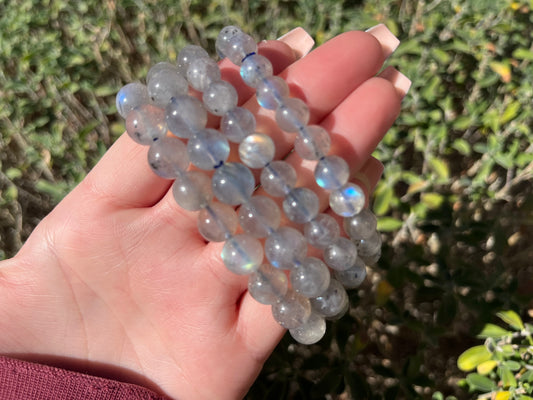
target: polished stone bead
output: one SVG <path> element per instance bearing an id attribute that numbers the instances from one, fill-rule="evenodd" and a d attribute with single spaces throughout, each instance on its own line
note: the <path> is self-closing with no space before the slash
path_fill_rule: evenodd
<path id="1" fill-rule="evenodd" d="M 238 217 L 233 207 L 222 203 L 214 202 L 203 208 L 198 215 L 198 229 L 200 234 L 208 241 L 217 242 L 225 241 L 234 235 L 238 226 Z"/>
<path id="2" fill-rule="evenodd" d="M 262 264 L 257 271 L 250 275 L 248 283 L 248 289 L 252 297 L 257 301 L 263 304 L 272 305 L 285 296 L 288 290 L 288 280 L 286 274 L 282 271 L 268 264 Z"/>
<path id="3" fill-rule="evenodd" d="M 221 72 L 216 62 L 210 58 L 198 58 L 191 61 L 187 70 L 186 77 L 190 85 L 195 89 L 202 92 L 207 89 L 209 85 L 213 82 L 219 81 L 221 78 Z"/>
<path id="4" fill-rule="evenodd" d="M 287 227 L 282 227 L 270 234 L 265 241 L 265 254 L 267 258 L 274 267 L 284 269 L 289 269 L 293 268 L 295 262 L 300 262 L 305 257 L 307 250 L 307 243 L 304 236 L 300 232 L 293 228 Z"/>
<path id="5" fill-rule="evenodd" d="M 259 82 L 256 88 L 256 97 L 258 102 L 261 107 L 272 110 L 276 110 L 283 102 L 285 98 L 289 95 L 289 88 L 286 82 L 282 78 L 275 76 L 266 78 Z"/>
<path id="6" fill-rule="evenodd" d="M 304 234 L 307 240 L 310 245 L 319 249 L 323 249 L 332 243 L 340 234 L 340 229 L 339 225 L 335 219 L 329 215 L 325 214 L 318 214 L 315 218 L 304 225 Z"/>
<path id="7" fill-rule="evenodd" d="M 220 166 L 227 160 L 230 150 L 229 144 L 226 138 L 219 131 L 212 129 L 202 129 L 195 134 L 187 143 L 187 149 L 190 161 L 198 168 L 206 170 L 210 170 Z"/>
<path id="8" fill-rule="evenodd" d="M 346 309 L 347 304 L 349 304 L 348 294 L 340 282 L 332 278 L 329 285 L 328 289 L 320 295 L 312 299 L 311 300 L 311 305 L 316 312 L 325 317 L 334 317 Z"/>
<path id="9" fill-rule="evenodd" d="M 330 149 L 331 143 L 331 139 L 329 134 L 323 127 L 316 125 L 309 125 L 304 128 L 297 137 L 294 144 L 295 151 L 302 159 L 317 160 L 327 155 Z"/>
<path id="10" fill-rule="evenodd" d="M 275 118 L 280 128 L 287 132 L 297 132 L 308 124 L 310 115 L 309 109 L 305 102 L 297 98 L 285 98 L 281 106 L 276 111 Z"/>
<path id="11" fill-rule="evenodd" d="M 215 45 L 216 50 L 218 54 L 221 58 L 225 58 L 226 56 L 225 54 L 229 46 L 230 39 L 239 34 L 242 34 L 242 30 L 239 27 L 230 25 L 231 26 L 225 26 L 219 33 L 216 40 Z"/>
<path id="12" fill-rule="evenodd" d="M 303 187 L 299 187 L 291 190 L 284 198 L 282 206 L 286 216 L 292 221 L 298 223 L 305 223 L 311 221 L 318 215 L 319 207 L 319 201 L 317 195 L 310 189 Z"/>
<path id="13" fill-rule="evenodd" d="M 233 85 L 225 81 L 220 80 L 211 83 L 205 90 L 202 97 L 204 105 L 208 111 L 217 116 L 222 116 L 237 106 L 238 100 L 238 95 Z"/>
<path id="14" fill-rule="evenodd" d="M 247 85 L 255 88 L 264 79 L 273 75 L 273 68 L 271 62 L 265 57 L 259 54 L 254 54 L 247 57 L 243 62 L 240 69 L 240 73 L 242 78 Z"/>
<path id="15" fill-rule="evenodd" d="M 130 111 L 126 118 L 126 130 L 129 136 L 136 142 L 143 145 L 150 145 L 155 141 L 166 135 L 167 131 L 167 125 L 165 119 L 165 114 L 164 110 L 153 105 L 149 104 L 143 104 Z"/>
<path id="16" fill-rule="evenodd" d="M 289 330 L 290 334 L 294 340 L 300 343 L 305 345 L 309 345 L 314 344 L 321 340 L 324 336 L 326 331 L 326 323 L 324 318 L 315 312 L 312 312 L 307 321 L 307 322 L 300 326 Z"/>
<path id="17" fill-rule="evenodd" d="M 358 250 L 359 256 L 369 265 L 373 265 L 378 260 L 381 253 L 382 240 L 379 231 L 375 231 L 367 238 L 354 241 Z"/>
<path id="18" fill-rule="evenodd" d="M 200 101 L 198 99 L 188 96 L 179 96 L 171 99 L 165 110 L 167 127 L 175 135 L 179 137 L 188 139 L 193 137 L 197 131 L 205 128 L 207 121 L 207 112 Z"/>
<path id="19" fill-rule="evenodd" d="M 311 307 L 309 299 L 291 290 L 289 290 L 285 296 L 276 303 L 272 305 L 272 313 L 275 320 L 282 326 L 287 329 L 294 329 L 301 326 L 307 322 L 311 314 Z"/>
<path id="20" fill-rule="evenodd" d="M 367 273 L 365 263 L 359 256 L 354 263 L 349 269 L 343 271 L 339 271 L 335 270 L 334 273 L 335 278 L 347 289 L 353 289 L 359 287 L 366 277 Z"/>
<path id="21" fill-rule="evenodd" d="M 239 145 L 239 155 L 242 162 L 250 168 L 263 168 L 273 160 L 275 152 L 275 145 L 272 139 L 267 135 L 260 133 L 255 133 L 247 136 Z"/>
<path id="22" fill-rule="evenodd" d="M 262 170 L 260 178 L 261 184 L 264 190 L 269 194 L 275 197 L 282 197 L 289 193 L 296 183 L 297 177 L 296 172 L 291 165 L 284 161 L 273 161 Z"/>
<path id="23" fill-rule="evenodd" d="M 278 228 L 281 220 L 281 213 L 279 208 L 273 200 L 267 197 L 257 195 L 252 197 L 249 201 L 240 207 L 238 213 L 240 225 L 246 233 L 258 238 L 266 237 Z"/>
<path id="24" fill-rule="evenodd" d="M 238 163 L 226 163 L 222 166 L 217 168 L 212 178 L 212 185 L 214 194 L 221 202 L 232 205 L 238 205 L 249 201 L 253 193 L 255 186 L 255 182 L 252 172 L 245 166 Z"/>
<path id="25" fill-rule="evenodd" d="M 223 261 L 226 267 L 232 272 L 239 275 L 245 275 L 250 274 L 256 271 L 262 263 L 264 254 L 262 245 L 258 240 L 247 234 L 239 234 L 227 240 L 223 248 L 221 255 Z"/>
<path id="26" fill-rule="evenodd" d="M 129 83 L 121 88 L 117 94 L 116 99 L 116 107 L 119 114 L 124 118 L 126 118 L 129 112 L 135 108 L 145 104 L 150 104 L 150 97 L 146 86 L 140 83 Z"/>
<path id="27" fill-rule="evenodd" d="M 377 218 L 367 207 L 358 213 L 351 217 L 345 218 L 343 222 L 344 229 L 347 234 L 351 239 L 358 240 L 367 238 L 371 236 L 376 231 L 377 225 Z"/>
<path id="28" fill-rule="evenodd" d="M 333 190 L 338 189 L 344 185 L 345 185 L 348 180 L 350 174 L 349 167 L 345 160 L 340 157 L 333 155 L 332 155 L 321 158 L 315 168 L 314 172 L 316 183 L 321 187 L 328 190 Z"/>
<path id="29" fill-rule="evenodd" d="M 360 212 L 364 207 L 366 200 L 364 192 L 358 185 L 352 183 L 348 183 L 340 188 L 331 192 L 329 198 L 329 203 L 332 210 L 338 215 L 345 217 L 350 217 Z"/>
<path id="30" fill-rule="evenodd" d="M 320 260 L 314 257 L 308 257 L 303 260 L 292 269 L 290 273 L 290 281 L 293 289 L 299 293 L 309 298 L 318 296 L 328 288 L 330 280 L 330 272 L 326 265 Z"/>
<path id="31" fill-rule="evenodd" d="M 172 188 L 174 198 L 179 206 L 187 210 L 192 211 L 200 210 L 208 205 L 212 201 L 213 195 L 211 187 L 211 182 L 209 178 L 205 173 L 198 171 L 188 171 L 178 176 L 175 181 Z"/>
<path id="32" fill-rule="evenodd" d="M 351 240 L 343 237 L 338 237 L 334 242 L 325 248 L 324 253 L 324 260 L 328 266 L 333 269 L 342 271 L 348 269 L 355 263 L 357 256 L 357 247 Z"/>
<path id="33" fill-rule="evenodd" d="M 220 124 L 220 130 L 227 138 L 231 142 L 239 143 L 249 135 L 255 132 L 256 124 L 255 118 L 249 110 L 240 107 L 236 107 L 225 114 L 222 118 Z"/>
<path id="34" fill-rule="evenodd" d="M 174 179 L 187 169 L 189 165 L 189 160 L 185 144 L 178 138 L 165 136 L 154 142 L 152 144 L 149 149 L 147 158 L 151 168 L 157 175 L 166 179 Z"/>
<path id="35" fill-rule="evenodd" d="M 188 84 L 185 78 L 179 73 L 177 69 L 170 69 L 162 69 L 152 75 L 150 80 L 147 83 L 148 92 L 153 103 L 159 107 L 165 108 L 173 97 L 176 97 L 182 95 L 186 95 L 188 91 Z"/>
<path id="36" fill-rule="evenodd" d="M 190 63 L 194 60 L 202 58 L 208 58 L 210 57 L 207 51 L 201 47 L 196 45 L 187 45 L 178 53 L 177 60 L 177 67 L 180 73 L 184 76 L 186 76 Z"/>
<path id="37" fill-rule="evenodd" d="M 150 68 L 147 74 L 146 79 L 147 84 L 155 74 L 163 70 L 169 70 L 179 72 L 179 71 L 178 67 L 171 63 L 167 62 L 159 62 Z"/>
<path id="38" fill-rule="evenodd" d="M 247 55 L 257 52 L 257 45 L 254 39 L 250 36 L 242 32 L 237 34 L 230 38 L 226 47 L 222 50 L 224 54 L 230 61 L 236 65 L 240 66 Z"/>

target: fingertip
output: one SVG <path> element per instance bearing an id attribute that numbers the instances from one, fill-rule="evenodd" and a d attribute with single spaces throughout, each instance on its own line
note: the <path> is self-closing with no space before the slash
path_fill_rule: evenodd
<path id="1" fill-rule="evenodd" d="M 283 42 L 289 46 L 293 50 L 294 54 L 297 59 L 301 58 L 310 52 L 313 47 L 315 42 L 313 38 L 302 27 L 298 27 L 293 29 L 287 33 L 278 38 L 277 40 Z"/>

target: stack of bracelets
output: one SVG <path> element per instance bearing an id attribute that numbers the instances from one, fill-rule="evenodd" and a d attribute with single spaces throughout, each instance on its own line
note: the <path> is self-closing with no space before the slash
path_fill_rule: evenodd
<path id="1" fill-rule="evenodd" d="M 332 211 L 343 218 L 344 238 L 336 218 L 319 211 L 319 200 L 314 191 L 305 187 L 296 187 L 297 176 L 294 167 L 282 160 L 274 161 L 275 143 L 265 132 L 256 132 L 255 116 L 248 110 L 238 106 L 237 92 L 231 84 L 223 80 L 218 66 L 200 46 L 188 45 L 179 52 L 177 65 L 165 62 L 158 63 L 148 71 L 146 84 L 132 83 L 125 85 L 117 94 L 117 110 L 126 121 L 126 129 L 131 138 L 140 144 L 149 146 L 148 161 L 153 171 L 163 178 L 175 180 L 172 189 L 177 204 L 188 211 L 198 211 L 198 230 L 206 240 L 225 242 L 221 254 L 225 266 L 235 274 L 249 276 L 248 289 L 252 297 L 261 303 L 271 305 L 273 317 L 300 343 L 311 344 L 320 340 L 326 332 L 326 319 L 338 319 L 350 308 L 346 289 L 358 287 L 366 277 L 366 265 L 374 265 L 381 255 L 381 238 L 376 229 L 377 222 L 372 212 L 365 208 L 365 194 L 358 185 L 348 182 L 350 173 L 347 161 L 335 155 L 328 155 L 331 141 L 328 131 L 317 125 L 308 125 L 310 111 L 302 100 L 290 97 L 287 82 L 273 74 L 273 67 L 268 59 L 258 54 L 255 40 L 232 25 L 221 30 L 216 42 L 217 52 L 239 66 L 242 80 L 255 90 L 259 106 L 275 111 L 276 122 L 283 131 L 295 133 L 294 150 L 303 159 L 316 161 L 314 172 L 316 183 L 329 192 L 329 204 Z M 282 208 L 286 217 L 301 229 L 281 225 L 281 209 L 271 197 L 253 194 L 257 184 L 251 169 L 260 169 L 260 185 L 269 196 L 282 198 Z M 208 112 L 221 117 L 219 130 L 206 128 Z M 237 143 L 240 163 L 227 161 L 230 154 L 230 142 Z M 321 250 L 324 260 L 307 256 L 308 245 Z M 203 102 L 189 95 L 189 85 L 201 93 Z M 201 170 L 212 171 L 209 175 Z"/>

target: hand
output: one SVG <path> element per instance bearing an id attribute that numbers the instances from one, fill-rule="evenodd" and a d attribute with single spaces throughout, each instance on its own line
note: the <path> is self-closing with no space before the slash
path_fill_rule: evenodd
<path id="1" fill-rule="evenodd" d="M 146 161 L 147 148 L 136 144 L 126 135 L 122 135 L 80 185 L 71 193 L 40 223 L 17 256 L 0 264 L 0 354 L 74 368 L 107 370 L 120 379 L 149 387 L 160 393 L 179 399 L 234 399 L 244 396 L 285 331 L 273 320 L 269 307 L 257 303 L 247 292 L 247 278 L 230 273 L 220 260 L 221 243 L 206 243 L 196 229 L 196 214 L 179 209 L 169 190 L 171 183 L 153 175 Z M 296 55 L 301 42 L 291 37 L 284 38 L 293 48 L 282 42 L 261 42 L 261 52 L 273 54 L 275 67 L 289 83 L 293 95 L 301 98 L 310 106 L 312 123 L 320 123 L 333 135 L 332 151 L 348 160 L 353 171 L 364 171 L 359 176 L 368 194 L 381 174 L 380 164 L 369 155 L 397 116 L 408 80 L 392 69 L 385 70 L 383 78 L 375 77 L 390 49 L 383 31 L 378 29 L 372 33 L 350 32 L 340 35 L 298 61 Z M 270 113 L 260 109 L 252 98 L 244 104 L 258 115 L 258 127 L 267 128 L 277 143 L 277 158 L 287 154 L 294 136 L 281 133 L 272 121 Z M 292 153 L 288 159 L 299 171 L 299 184 L 318 190 L 307 165 Z M 223 76 L 235 82 L 235 67 L 222 62 Z M 252 93 L 240 82 L 237 88 L 241 100 Z M 326 209 L 327 194 L 320 193 L 322 209 Z"/>

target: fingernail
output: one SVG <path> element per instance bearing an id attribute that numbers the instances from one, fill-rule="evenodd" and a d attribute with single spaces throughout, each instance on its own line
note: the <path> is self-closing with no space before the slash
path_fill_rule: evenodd
<path id="1" fill-rule="evenodd" d="M 356 173 L 353 178 L 358 180 L 362 183 L 369 194 L 373 192 L 383 173 L 384 169 L 384 165 L 378 160 L 375 157 L 371 156 Z"/>
<path id="2" fill-rule="evenodd" d="M 399 71 L 393 67 L 389 66 L 381 72 L 378 76 L 391 82 L 396 89 L 401 98 L 405 97 L 411 86 L 412 81 Z"/>
<path id="3" fill-rule="evenodd" d="M 382 47 L 384 56 L 385 59 L 389 57 L 396 49 L 399 46 L 400 42 L 398 38 L 383 24 L 379 24 L 366 30 L 366 31 L 374 36 L 380 43 Z"/>
<path id="4" fill-rule="evenodd" d="M 301 58 L 310 52 L 314 45 L 314 40 L 302 27 L 298 27 L 285 34 L 278 38 L 278 40 L 282 41 L 288 45 L 292 48 L 297 58 Z"/>

